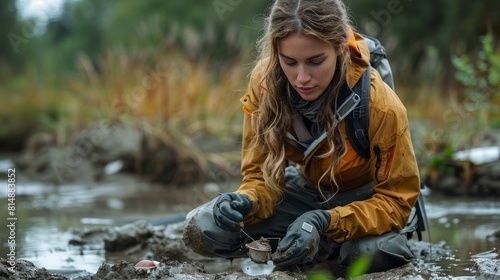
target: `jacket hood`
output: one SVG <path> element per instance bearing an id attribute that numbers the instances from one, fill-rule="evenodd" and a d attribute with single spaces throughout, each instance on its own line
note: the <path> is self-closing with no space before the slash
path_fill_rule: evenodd
<path id="1" fill-rule="evenodd" d="M 348 85 L 352 88 L 358 81 L 369 65 L 370 55 L 368 47 L 364 38 L 358 33 L 354 33 L 352 29 L 348 25 L 349 37 L 348 45 L 351 56 L 351 61 L 346 74 L 346 80 Z"/>

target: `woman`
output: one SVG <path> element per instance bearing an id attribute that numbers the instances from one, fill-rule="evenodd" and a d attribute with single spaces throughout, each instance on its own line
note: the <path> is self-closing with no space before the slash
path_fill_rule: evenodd
<path id="1" fill-rule="evenodd" d="M 319 262 L 338 258 L 339 264 L 347 266 L 364 254 L 371 256 L 370 271 L 383 271 L 409 262 L 413 256 L 407 245 L 407 238 L 400 233 L 405 226 L 419 194 L 419 174 L 413 151 L 405 108 L 397 97 L 383 81 L 376 70 L 370 69 L 369 138 L 372 152 L 369 158 L 359 157 L 346 136 L 345 121 L 337 117 L 342 95 L 348 94 L 369 67 L 369 51 L 363 38 L 352 31 L 344 4 L 339 0 L 277 0 L 273 5 L 267 23 L 266 33 L 259 42 L 260 58 L 252 73 L 247 92 L 241 100 L 245 111 L 242 159 L 242 185 L 233 193 L 226 193 L 190 212 L 184 238 L 186 244 L 199 253 L 210 256 L 241 257 L 246 255 L 245 244 L 252 240 L 241 233 L 242 227 L 254 240 L 263 237 L 278 237 L 282 239 L 274 248 L 273 261 L 276 266 L 300 265 L 305 269 Z M 288 162 L 295 163 L 285 168 Z"/>

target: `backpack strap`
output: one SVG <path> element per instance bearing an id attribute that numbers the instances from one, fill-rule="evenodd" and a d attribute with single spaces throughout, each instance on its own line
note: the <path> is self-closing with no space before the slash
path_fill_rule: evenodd
<path id="1" fill-rule="evenodd" d="M 370 65 L 353 88 L 353 91 L 360 96 L 360 101 L 351 113 L 346 118 L 346 130 L 348 138 L 356 152 L 361 156 L 365 158 L 370 158 L 370 143 L 368 134 L 369 122 L 369 102 L 370 98 L 371 76 Z"/>

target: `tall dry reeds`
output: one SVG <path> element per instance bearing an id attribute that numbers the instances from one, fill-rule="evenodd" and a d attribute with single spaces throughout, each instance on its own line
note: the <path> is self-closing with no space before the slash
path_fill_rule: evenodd
<path id="1" fill-rule="evenodd" d="M 82 79 L 71 83 L 71 90 L 76 93 L 85 111 L 81 111 L 83 115 L 109 119 L 115 122 L 124 122 L 136 126 L 143 131 L 143 136 L 155 139 L 151 145 L 151 139 L 145 140 L 149 145 L 142 145 L 143 149 L 157 149 L 163 145 L 169 152 L 169 159 L 156 157 L 156 161 L 176 161 L 176 174 L 167 177 L 176 182 L 184 182 L 187 177 L 206 178 L 211 166 L 217 166 L 231 173 L 228 162 L 239 158 L 237 151 L 222 153 L 215 153 L 203 150 L 195 139 L 195 135 L 204 134 L 211 135 L 210 139 L 237 146 L 237 138 L 241 134 L 242 114 L 239 100 L 246 86 L 246 78 L 249 67 L 242 57 L 235 57 L 222 65 L 216 65 L 206 58 L 194 59 L 179 49 L 170 46 L 157 53 L 153 63 L 150 57 L 144 56 L 139 52 L 117 53 L 109 51 L 104 53 L 99 63 L 99 68 L 92 67 L 92 63 L 83 55 L 77 59 Z M 148 173 L 145 155 L 152 151 L 143 151 L 136 169 L 142 173 Z M 157 165 L 164 165 L 164 162 L 157 162 Z"/>
<path id="2" fill-rule="evenodd" d="M 216 166 L 230 172 L 229 162 L 239 158 L 238 148 L 219 153 L 207 151 L 200 147 L 200 134 L 211 136 L 202 139 L 220 142 L 219 147 L 229 143 L 237 147 L 242 128 L 242 112 L 239 100 L 246 86 L 247 75 L 250 68 L 249 58 L 253 44 L 235 35 L 225 36 L 225 46 L 237 48 L 229 57 L 215 59 L 207 48 L 207 35 L 198 34 L 198 40 L 192 40 L 195 36 L 191 30 L 182 35 L 178 31 L 165 37 L 164 43 L 147 48 L 131 46 L 127 48 L 105 49 L 96 62 L 81 52 L 76 59 L 77 73 L 65 75 L 61 84 L 38 87 L 28 76 L 20 77 L 21 85 L 11 84 L 4 103 L 0 103 L 1 112 L 14 111 L 19 113 L 10 115 L 14 123 L 26 125 L 26 129 L 19 135 L 26 138 L 35 133 L 43 132 L 60 145 L 66 145 L 74 135 L 91 124 L 104 121 L 113 124 L 126 124 L 140 129 L 145 138 L 143 148 L 154 150 L 137 155 L 136 171 L 148 174 L 146 155 L 154 154 L 156 149 L 163 149 L 168 152 L 163 158 L 155 157 L 155 161 L 167 160 L 175 162 L 177 174 L 167 177 L 181 183 L 188 177 L 205 177 Z M 8 134 L 15 130 L 16 126 L 4 128 L 1 132 Z M 169 166 L 157 161 L 156 166 Z M 187 174 L 181 170 L 192 170 Z M 186 38 L 179 41 L 178 36 Z"/>

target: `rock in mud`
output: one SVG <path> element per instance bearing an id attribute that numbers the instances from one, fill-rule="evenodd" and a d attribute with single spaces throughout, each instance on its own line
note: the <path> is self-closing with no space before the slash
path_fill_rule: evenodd
<path id="1" fill-rule="evenodd" d="M 145 221 L 137 221 L 137 222 L 119 227 L 115 228 L 109 232 L 109 236 L 104 239 L 104 250 L 112 252 L 121 251 L 135 245 L 142 244 L 146 244 L 148 239 L 153 236 L 154 229 L 151 224 Z"/>
<path id="2" fill-rule="evenodd" d="M 422 241 L 408 240 L 408 245 L 410 249 L 416 258 L 429 261 L 429 260 L 433 260 L 447 256 L 452 252 L 451 248 L 445 243 L 447 242 L 442 241 L 438 243 L 431 243 Z"/>
<path id="3" fill-rule="evenodd" d="M 41 279 L 54 280 L 64 280 L 69 279 L 63 276 L 51 273 L 44 268 L 38 268 L 34 266 L 31 262 L 24 260 L 15 260 L 15 272 L 12 272 L 13 266 L 6 259 L 0 258 L 0 279 L 25 280 L 37 280 Z"/>
<path id="4" fill-rule="evenodd" d="M 137 245 L 145 245 L 152 236 L 155 230 L 151 224 L 146 221 L 140 220 L 133 223 L 124 225 L 120 227 L 108 227 L 86 230 L 77 231 L 73 232 L 74 236 L 69 242 L 70 245 L 81 246 L 92 243 L 97 244 L 103 244 L 105 250 L 111 252 L 116 252 L 124 250 Z"/>
<path id="5" fill-rule="evenodd" d="M 498 259 L 476 259 L 475 262 L 480 275 L 487 279 L 500 279 L 500 260 Z"/>
<path id="6" fill-rule="evenodd" d="M 180 261 L 185 261 L 198 260 L 204 258 L 194 252 L 185 246 L 181 238 L 183 226 L 183 222 L 168 225 L 154 226 L 150 223 L 146 221 L 138 221 L 131 224 L 127 224 L 120 227 L 108 227 L 85 230 L 73 233 L 75 236 L 69 241 L 70 245 L 85 246 L 88 244 L 95 244 L 102 245 L 106 251 L 113 252 L 126 251 L 129 256 L 141 259 L 159 259 L 162 257 L 166 257 Z"/>
<path id="7" fill-rule="evenodd" d="M 153 236 L 147 240 L 147 254 L 143 257 L 150 259 L 158 259 L 165 257 L 179 261 L 184 261 L 201 260 L 206 258 L 194 252 L 185 245 L 181 238 L 183 228 L 185 223 L 181 222 L 165 226 L 160 226 L 156 227 Z"/>
<path id="8" fill-rule="evenodd" d="M 474 255 L 472 257 L 477 269 L 480 273 L 485 279 L 500 279 L 500 262 L 499 255 L 496 248 L 495 249 Z"/>

